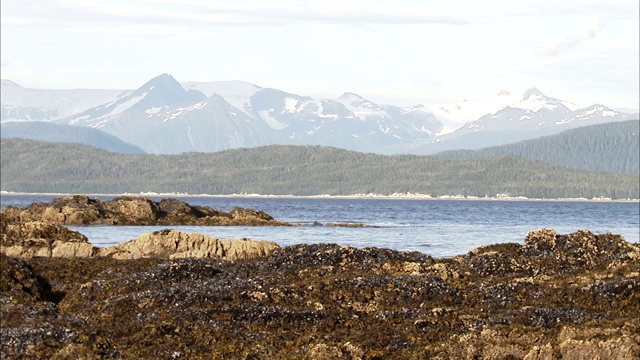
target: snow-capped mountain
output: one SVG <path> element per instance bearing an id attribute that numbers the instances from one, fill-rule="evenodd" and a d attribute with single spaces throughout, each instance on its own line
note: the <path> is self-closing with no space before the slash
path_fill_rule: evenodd
<path id="1" fill-rule="evenodd" d="M 504 90 L 499 92 L 494 98 L 479 100 L 468 100 L 452 104 L 447 104 L 419 106 L 422 110 L 433 113 L 436 117 L 446 125 L 442 132 L 438 135 L 443 135 L 452 132 L 468 123 L 476 120 L 488 114 L 493 114 L 500 110 L 508 107 L 527 110 L 535 112 L 544 108 L 553 111 L 577 110 L 578 106 L 572 103 L 545 96 L 537 88 L 532 88 L 520 93 L 512 93 Z"/>
<path id="2" fill-rule="evenodd" d="M 208 98 L 200 90 L 185 90 L 171 75 L 163 74 L 151 80 L 128 96 L 109 103 L 98 106 L 71 117 L 60 120 L 57 122 L 95 128 L 116 136 L 126 142 L 133 143 L 149 153 L 162 153 L 169 154 L 193 151 L 208 152 L 232 148 L 264 145 L 263 140 L 267 126 L 249 117 L 216 94 Z"/>
<path id="3" fill-rule="evenodd" d="M 399 153 L 428 154 L 444 150 L 493 146 L 557 133 L 569 128 L 611 121 L 619 121 L 638 117 L 596 105 L 582 109 L 570 102 L 546 96 L 534 88 L 518 93 L 501 92 L 489 100 L 465 101 L 453 104 L 400 107 L 376 104 L 356 94 L 347 92 L 335 99 L 318 99 L 239 81 L 195 82 L 180 83 L 168 74 L 161 74 L 134 91 L 121 92 L 119 96 L 55 121 L 60 124 L 84 126 L 101 130 L 139 147 L 149 153 L 211 152 L 232 148 L 251 147 L 274 144 L 293 145 L 324 145 L 359 151 L 388 154 Z M 16 98 L 16 85 L 6 81 L 5 88 Z M 37 101 L 30 98 L 35 92 L 20 103 L 26 104 Z M 47 97 L 51 90 L 42 90 Z"/>
<path id="4" fill-rule="evenodd" d="M 113 101 L 91 108 L 69 118 L 65 118 L 59 122 L 71 125 L 88 126 L 96 128 L 102 127 L 116 116 L 129 112 L 152 115 L 165 110 L 172 109 L 178 106 L 189 106 L 206 99 L 205 95 L 199 91 L 186 91 L 182 87 L 174 78 L 167 74 L 163 74 L 149 81 L 141 87 L 128 95 L 120 97 Z"/>
<path id="5" fill-rule="evenodd" d="M 327 99 L 315 99 L 287 93 L 273 89 L 260 89 L 250 99 L 250 105 L 254 117 L 261 119 L 278 133 L 278 143 L 287 144 L 308 144 L 334 146 L 354 150 L 386 153 L 395 151 L 400 147 L 427 139 L 440 130 L 442 126 L 431 114 L 415 111 L 407 113 L 396 107 L 381 107 L 355 94 L 348 93 L 335 100 Z"/>
<path id="6" fill-rule="evenodd" d="M 310 98 L 241 82 L 185 83 L 188 90 L 168 75 L 162 74 L 129 95 L 58 121 L 60 123 L 97 128 L 138 146 L 150 153 L 178 153 L 188 151 L 211 152 L 230 148 L 251 147 L 274 144 L 317 145 L 333 146 L 361 151 L 386 153 L 403 151 L 407 145 L 415 146 L 431 138 L 442 129 L 442 124 L 430 114 L 420 110 L 376 105 L 355 94 L 346 94 L 335 100 Z"/>
<path id="7" fill-rule="evenodd" d="M 569 129 L 608 122 L 629 120 L 638 118 L 638 114 L 628 114 L 614 111 L 602 105 L 597 104 L 581 109 L 576 109 L 575 105 L 542 95 L 537 89 L 531 89 L 522 94 L 522 100 L 510 106 L 505 107 L 494 113 L 485 115 L 474 121 L 470 122 L 450 133 L 444 134 L 415 150 L 418 154 L 430 154 L 445 150 L 462 149 L 475 149 L 506 144 L 559 133 Z"/>
<path id="8" fill-rule="evenodd" d="M 10 80 L 0 80 L 0 122 L 19 121 L 49 121 L 73 115 L 92 107 L 126 96 L 128 92 L 124 90 L 104 90 L 82 89 L 59 90 L 43 89 L 32 89 L 23 87 Z"/>

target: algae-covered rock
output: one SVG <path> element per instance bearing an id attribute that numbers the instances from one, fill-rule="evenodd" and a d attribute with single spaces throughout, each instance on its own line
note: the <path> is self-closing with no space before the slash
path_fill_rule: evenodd
<path id="1" fill-rule="evenodd" d="M 45 281 L 37 276 L 30 265 L 22 260 L 7 256 L 0 252 L 0 304 L 16 303 L 27 304 L 32 304 L 37 301 L 42 301 L 46 299 L 50 290 Z"/>
<path id="2" fill-rule="evenodd" d="M 17 299 L 10 307 L 2 307 L 0 358 L 79 358 L 192 359 L 207 358 L 236 359 L 492 359 L 639 358 L 640 333 L 640 248 L 619 236 L 581 231 L 572 234 L 530 233 L 524 244 L 501 244 L 475 249 L 465 255 L 439 260 L 420 253 L 371 248 L 360 249 L 329 244 L 299 245 L 274 249 L 270 255 L 252 259 L 228 261 L 216 258 L 178 258 L 172 255 L 212 249 L 216 241 L 195 235 L 166 231 L 155 235 L 159 243 L 179 237 L 191 239 L 158 257 L 121 260 L 106 256 L 86 258 L 35 258 L 15 262 L 26 280 L 1 289 L 0 295 Z M 21 283 L 38 295 L 35 281 L 44 281 L 57 296 L 14 295 Z"/>

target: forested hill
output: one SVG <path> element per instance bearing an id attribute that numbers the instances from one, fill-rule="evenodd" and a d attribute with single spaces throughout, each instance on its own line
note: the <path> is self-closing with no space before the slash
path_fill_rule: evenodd
<path id="1" fill-rule="evenodd" d="M 595 125 L 568 130 L 559 134 L 511 144 L 477 150 L 456 150 L 439 153 L 433 156 L 445 159 L 451 159 L 500 156 L 518 156 L 551 164 L 598 172 L 629 174 L 638 174 L 640 170 L 640 120 L 635 120 L 617 122 Z"/>
<path id="2" fill-rule="evenodd" d="M 639 198 L 638 177 L 631 175 L 600 174 L 554 166 L 520 158 L 510 157 L 447 160 L 418 156 L 388 156 L 353 152 L 325 147 L 277 146 L 232 150 L 215 153 L 191 153 L 176 155 L 117 154 L 78 144 L 59 144 L 17 139 L 2 139 L 0 182 L 3 191 L 30 192 L 95 193 L 182 192 L 193 194 L 239 194 L 244 193 L 310 195 L 328 194 L 332 195 L 417 193 L 439 196 L 445 195 L 492 196 L 503 194 L 535 198 L 598 197 L 625 198 Z"/>

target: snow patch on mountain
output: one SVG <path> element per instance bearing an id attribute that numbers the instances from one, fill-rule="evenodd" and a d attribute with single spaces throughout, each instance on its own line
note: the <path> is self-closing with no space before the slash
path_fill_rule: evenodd
<path id="1" fill-rule="evenodd" d="M 346 92 L 340 97 L 334 100 L 340 103 L 356 117 L 363 121 L 372 116 L 377 116 L 386 118 L 387 114 L 382 107 L 371 102 L 354 93 Z"/>
<path id="2" fill-rule="evenodd" d="M 271 115 L 273 113 L 274 109 L 268 109 L 270 110 L 258 111 L 258 113 L 262 120 L 266 122 L 268 126 L 272 128 L 272 129 L 279 130 L 286 128 L 288 125 L 284 123 L 281 122 Z"/>
<path id="3" fill-rule="evenodd" d="M 607 117 L 611 117 L 617 115 L 618 113 L 609 109 L 607 109 L 603 106 L 596 105 L 591 109 L 586 111 L 582 114 L 578 115 L 578 117 L 586 117 L 594 114 L 600 112 L 602 116 Z"/>
<path id="4" fill-rule="evenodd" d="M 284 99 L 284 110 L 290 113 L 293 113 L 297 111 L 297 106 L 300 102 L 299 99 L 294 98 L 290 97 L 288 97 Z"/>
<path id="5" fill-rule="evenodd" d="M 150 118 L 153 115 L 157 114 L 165 107 L 152 107 L 152 108 L 145 110 L 145 114 L 146 112 L 149 116 Z"/>
<path id="6" fill-rule="evenodd" d="M 191 111 L 203 109 L 207 104 L 209 102 L 205 101 L 203 101 L 187 107 L 181 107 L 177 108 L 166 115 L 162 122 L 166 122 L 169 121 L 174 120 L 179 117 L 179 116 L 185 112 L 189 112 Z"/>
<path id="7" fill-rule="evenodd" d="M 323 126 L 316 126 L 312 128 L 313 129 L 306 131 L 307 135 L 311 136 L 318 130 Z"/>
<path id="8" fill-rule="evenodd" d="M 129 109 L 141 101 L 146 97 L 148 93 L 145 92 L 137 96 L 134 96 L 123 102 L 118 104 L 108 113 L 101 116 L 100 118 L 107 116 L 116 115 L 121 113 Z"/>
<path id="9" fill-rule="evenodd" d="M 423 126 L 419 127 L 419 128 L 414 124 L 412 122 L 411 126 L 414 130 L 424 133 L 430 136 L 432 135 L 432 131 L 427 128 Z"/>

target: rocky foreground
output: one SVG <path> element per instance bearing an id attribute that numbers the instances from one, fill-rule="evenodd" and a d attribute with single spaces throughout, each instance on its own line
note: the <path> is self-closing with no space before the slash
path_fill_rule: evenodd
<path id="1" fill-rule="evenodd" d="M 281 248 L 272 243 L 249 240 L 223 240 L 169 230 L 147 234 L 116 247 L 66 253 L 62 258 L 56 250 L 78 244 L 93 246 L 80 235 L 50 221 L 10 221 L 3 216 L 0 262 L 0 358 L 12 359 L 394 359 L 640 359 L 640 246 L 613 234 L 596 234 L 586 231 L 560 235 L 549 229 L 530 231 L 522 245 L 513 243 L 487 246 L 453 258 L 437 259 L 415 252 L 401 252 L 375 248 L 359 249 L 328 244 L 302 245 Z"/>

